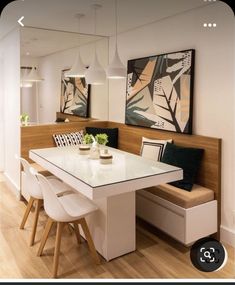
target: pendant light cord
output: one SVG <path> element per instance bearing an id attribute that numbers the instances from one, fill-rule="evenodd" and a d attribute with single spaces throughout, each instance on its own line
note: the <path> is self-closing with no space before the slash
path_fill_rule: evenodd
<path id="1" fill-rule="evenodd" d="M 96 14 L 97 6 L 94 5 L 94 33 L 96 37 L 96 35 L 97 30 L 96 27 L 97 13 Z M 97 55 L 96 44 L 96 40 L 95 43 L 95 57 Z"/>
<path id="2" fill-rule="evenodd" d="M 96 26 L 97 14 L 96 12 L 97 8 L 98 7 L 94 6 L 94 33 L 96 37 L 96 31 L 97 33 L 96 29 Z"/>
<path id="3" fill-rule="evenodd" d="M 116 31 L 116 51 L 117 49 L 117 0 L 115 0 L 115 19 L 116 29 L 115 33 Z"/>
<path id="4" fill-rule="evenodd" d="M 78 45 L 79 43 L 78 52 L 78 56 L 80 56 L 80 17 L 78 14 L 78 35 L 79 33 L 78 40 Z"/>
<path id="5" fill-rule="evenodd" d="M 80 19 L 85 16 L 83 15 L 85 14 L 79 13 L 75 15 L 78 20 L 78 56 L 80 56 L 80 42 L 81 44 L 80 37 L 81 37 L 80 32 Z"/>

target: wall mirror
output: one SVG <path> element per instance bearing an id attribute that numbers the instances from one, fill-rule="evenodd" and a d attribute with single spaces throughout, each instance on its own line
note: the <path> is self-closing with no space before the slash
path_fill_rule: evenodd
<path id="1" fill-rule="evenodd" d="M 56 121 L 56 112 L 61 112 L 61 103 L 62 81 L 63 71 L 70 69 L 74 62 L 79 51 L 83 62 L 87 67 L 91 63 L 96 49 L 97 55 L 102 66 L 106 68 L 108 61 L 108 38 L 103 36 L 98 36 L 68 32 L 37 28 L 23 27 L 20 32 L 21 62 L 21 114 L 25 114 L 29 115 L 28 124 L 51 123 Z M 104 85 L 94 85 L 90 86 L 90 101 L 88 113 L 88 117 L 104 120 L 108 120 L 108 82 L 106 81 Z M 39 78 L 44 80 L 29 82 L 26 81 L 32 68 L 34 68 Z M 75 92 L 71 89 L 66 92 Z"/>

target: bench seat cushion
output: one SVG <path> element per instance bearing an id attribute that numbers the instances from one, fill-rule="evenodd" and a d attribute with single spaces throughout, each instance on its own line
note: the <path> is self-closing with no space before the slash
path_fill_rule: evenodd
<path id="1" fill-rule="evenodd" d="M 149 192 L 177 205 L 181 207 L 186 209 L 214 200 L 214 194 L 213 190 L 194 184 L 192 189 L 191 192 L 185 191 L 179 188 L 169 184 L 164 184 L 156 186 L 143 189 Z"/>

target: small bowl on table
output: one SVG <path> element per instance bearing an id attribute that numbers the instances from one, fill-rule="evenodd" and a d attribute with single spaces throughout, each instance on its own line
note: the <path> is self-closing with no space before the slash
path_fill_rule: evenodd
<path id="1" fill-rule="evenodd" d="M 113 157 L 112 154 L 108 153 L 108 151 L 106 148 L 102 154 L 101 152 L 99 159 L 101 164 L 111 164 L 112 162 Z"/>
<path id="2" fill-rule="evenodd" d="M 90 145 L 85 144 L 81 144 L 80 146 L 79 144 L 79 154 L 84 155 L 88 155 L 90 152 Z"/>

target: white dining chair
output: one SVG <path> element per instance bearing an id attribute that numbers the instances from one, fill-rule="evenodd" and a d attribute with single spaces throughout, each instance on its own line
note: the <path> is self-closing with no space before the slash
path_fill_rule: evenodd
<path id="1" fill-rule="evenodd" d="M 97 210 L 99 208 L 87 198 L 82 195 L 78 194 L 70 194 L 65 196 L 57 197 L 53 189 L 54 187 L 50 180 L 35 171 L 32 167 L 30 170 L 38 179 L 43 193 L 44 201 L 44 208 L 46 212 L 49 217 L 43 234 L 37 256 L 41 256 L 49 234 L 51 228 L 54 222 L 57 224 L 56 240 L 55 244 L 53 266 L 53 277 L 56 278 L 58 269 L 60 251 L 61 237 L 62 231 L 64 227 L 67 223 L 73 223 L 75 232 L 78 243 L 80 243 L 80 238 L 79 223 L 81 226 L 83 231 L 89 247 L 92 256 L 95 262 L 98 264 L 100 263 L 100 259 L 97 253 L 87 224 L 85 218 L 87 215 Z"/>
<path id="2" fill-rule="evenodd" d="M 34 243 L 39 214 L 40 209 L 43 204 L 43 195 L 39 185 L 38 179 L 30 172 L 30 168 L 31 166 L 29 162 L 25 159 L 20 157 L 16 157 L 21 163 L 23 167 L 23 171 L 26 177 L 26 182 L 27 188 L 26 190 L 30 196 L 23 218 L 20 225 L 20 229 L 24 229 L 25 224 L 28 218 L 30 212 L 34 204 L 35 204 L 35 211 L 32 231 L 30 239 L 30 245 L 31 247 Z M 74 192 L 72 188 L 61 181 L 54 176 L 52 176 L 48 179 L 50 179 L 50 183 L 54 186 L 53 188 L 55 192 L 56 195 L 63 195 L 67 194 L 72 193 Z"/>

